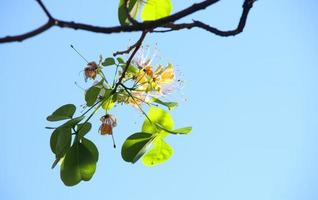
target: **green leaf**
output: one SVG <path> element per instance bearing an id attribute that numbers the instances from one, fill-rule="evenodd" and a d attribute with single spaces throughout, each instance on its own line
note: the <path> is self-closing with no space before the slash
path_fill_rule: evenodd
<path id="1" fill-rule="evenodd" d="M 91 129 L 92 125 L 90 122 L 86 122 L 86 123 L 79 124 L 77 125 L 78 137 L 81 138 L 87 134 Z"/>
<path id="2" fill-rule="evenodd" d="M 127 70 L 128 74 L 129 73 L 135 74 L 139 72 L 138 68 L 132 65 L 129 65 L 128 69 Z"/>
<path id="3" fill-rule="evenodd" d="M 106 111 L 107 111 L 114 107 L 115 103 L 116 102 L 113 102 L 111 98 L 109 99 L 103 103 L 102 108 Z"/>
<path id="4" fill-rule="evenodd" d="M 110 66 L 115 64 L 115 62 L 114 58 L 110 57 L 108 58 L 106 58 L 102 63 L 103 66 Z"/>
<path id="5" fill-rule="evenodd" d="M 171 110 L 179 105 L 178 104 L 177 102 L 164 102 L 157 98 L 153 97 L 152 98 L 152 102 L 154 102 L 165 106 L 170 110 Z"/>
<path id="6" fill-rule="evenodd" d="M 154 146 L 148 153 L 143 156 L 142 160 L 144 165 L 149 166 L 153 166 L 158 165 L 166 161 L 171 157 L 173 153 L 173 149 L 164 141 L 161 139 L 159 139 L 154 142 Z"/>
<path id="7" fill-rule="evenodd" d="M 122 147 L 121 152 L 122 158 L 127 162 L 129 162 L 134 163 L 140 159 L 151 145 L 155 137 L 153 134 L 152 134 L 141 132 L 137 133 L 136 133 L 128 137 L 125 141 Z"/>
<path id="8" fill-rule="evenodd" d="M 62 163 L 60 173 L 61 178 L 64 184 L 68 186 L 72 186 L 77 184 L 82 180 L 86 181 L 90 180 L 95 172 L 96 168 L 96 155 L 94 155 L 91 151 L 91 149 L 87 147 L 87 145 L 81 143 L 77 141 L 76 141 L 67 153 Z"/>
<path id="9" fill-rule="evenodd" d="M 55 129 L 52 134 L 50 140 L 50 146 L 53 153 L 56 154 L 56 157 L 59 158 L 63 157 L 65 154 L 69 149 L 71 145 L 71 138 L 72 140 L 71 132 L 71 128 L 67 127 L 60 127 L 56 129 Z"/>
<path id="10" fill-rule="evenodd" d="M 114 107 L 115 106 L 115 102 L 113 98 L 113 96 L 106 95 L 108 96 L 103 98 L 106 99 L 106 98 L 108 99 L 104 101 L 102 105 L 102 108 L 106 111 L 107 111 Z"/>
<path id="11" fill-rule="evenodd" d="M 67 119 L 71 119 L 74 114 L 76 110 L 76 109 L 75 105 L 71 104 L 67 104 L 62 106 L 56 110 L 49 116 L 47 118 L 48 121 L 57 121 Z"/>
<path id="12" fill-rule="evenodd" d="M 188 134 L 192 131 L 192 127 L 182 127 L 184 128 L 179 128 L 172 131 L 170 131 L 170 133 L 175 134 Z"/>
<path id="13" fill-rule="evenodd" d="M 81 116 L 77 117 L 67 121 L 67 122 L 60 126 L 61 127 L 74 127 L 76 125 L 86 117 L 84 116 Z"/>
<path id="14" fill-rule="evenodd" d="M 145 132 L 154 134 L 159 132 L 159 133 L 163 134 L 167 131 L 165 131 L 161 129 L 159 130 L 156 125 L 158 124 L 159 125 L 165 129 L 170 131 L 171 130 L 173 129 L 174 123 L 172 116 L 166 111 L 160 108 L 155 107 L 151 107 L 147 115 L 150 118 L 151 122 L 146 118 L 143 124 L 142 128 L 142 132 Z"/>
<path id="15" fill-rule="evenodd" d="M 188 134 L 192 131 L 192 127 L 186 127 L 180 128 L 173 130 L 168 130 L 160 125 L 161 124 L 156 124 L 156 126 L 157 128 L 169 133 L 174 134 Z"/>
<path id="16" fill-rule="evenodd" d="M 143 21 L 150 21 L 159 19 L 164 17 L 169 16 L 172 10 L 172 4 L 170 0 L 147 0 L 141 14 L 141 17 Z"/>
<path id="17" fill-rule="evenodd" d="M 97 162 L 99 157 L 99 153 L 97 148 L 94 143 L 86 138 L 82 138 L 82 143 L 92 154 L 96 162 Z"/>
<path id="18" fill-rule="evenodd" d="M 124 6 L 124 0 L 120 0 L 119 4 L 118 13 L 118 18 L 121 25 L 128 25 L 129 23 L 129 22 Z M 141 0 L 129 0 L 128 5 L 128 10 L 132 18 L 136 18 L 138 12 L 142 2 Z"/>
<path id="19" fill-rule="evenodd" d="M 139 69 L 136 67 L 132 65 L 129 65 L 128 69 L 127 70 L 128 74 L 129 73 L 135 74 L 139 72 Z M 121 64 L 123 65 L 120 65 L 124 71 L 125 67 L 126 69 L 126 64 Z"/>
<path id="20" fill-rule="evenodd" d="M 93 105 L 97 100 L 99 94 L 101 90 L 101 88 L 94 85 L 94 86 L 91 87 L 86 91 L 85 96 L 85 100 L 88 107 L 89 105 L 89 107 Z"/>
<path id="21" fill-rule="evenodd" d="M 123 58 L 119 57 L 117 57 L 117 60 L 120 64 L 124 64 L 125 62 Z"/>

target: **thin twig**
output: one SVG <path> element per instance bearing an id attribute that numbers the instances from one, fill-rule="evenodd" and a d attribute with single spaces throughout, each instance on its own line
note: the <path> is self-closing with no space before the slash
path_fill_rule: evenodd
<path id="1" fill-rule="evenodd" d="M 123 86 L 124 89 L 133 100 L 139 109 L 148 120 L 151 124 L 153 122 L 151 120 L 145 112 L 138 103 L 135 99 L 135 97 L 131 94 L 129 90 L 128 90 L 124 87 Z"/>
<path id="2" fill-rule="evenodd" d="M 36 0 L 36 1 L 40 6 L 45 13 L 49 20 L 55 21 L 54 20 L 54 19 L 43 3 L 41 0 Z"/>
<path id="3" fill-rule="evenodd" d="M 124 77 L 125 77 L 126 73 L 133 58 L 141 46 L 142 43 L 147 33 L 147 31 L 143 31 L 141 36 L 137 42 L 136 41 L 136 46 L 134 50 L 128 59 L 126 63 L 126 65 L 116 85 L 115 86 L 114 91 L 116 91 L 118 87 L 122 82 Z"/>
<path id="4" fill-rule="evenodd" d="M 165 25 L 164 28 L 168 28 L 169 29 L 159 30 L 152 30 L 151 32 L 159 33 L 163 33 L 181 30 L 181 29 L 185 29 L 200 28 L 219 36 L 225 37 L 230 36 L 234 36 L 242 32 L 246 24 L 247 19 L 249 12 L 253 5 L 253 3 L 257 0 L 245 0 L 243 6 L 243 11 L 238 24 L 236 28 L 231 30 L 225 31 L 220 30 L 202 22 L 194 19 L 192 23 L 184 23 L 178 24 L 170 23 Z"/>
<path id="5" fill-rule="evenodd" d="M 136 47 L 137 43 L 136 41 L 136 43 L 130 46 L 130 48 L 129 46 L 127 50 L 119 51 L 118 51 L 114 53 L 113 54 L 114 57 L 119 55 L 128 54 Z"/>

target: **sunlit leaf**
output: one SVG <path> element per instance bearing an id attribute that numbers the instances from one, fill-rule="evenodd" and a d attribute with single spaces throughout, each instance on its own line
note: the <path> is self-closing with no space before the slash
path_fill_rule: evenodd
<path id="1" fill-rule="evenodd" d="M 192 131 L 192 127 L 186 127 L 180 128 L 173 130 L 168 130 L 160 125 L 161 124 L 156 124 L 156 126 L 157 128 L 169 133 L 174 134 L 188 134 Z"/>
<path id="2" fill-rule="evenodd" d="M 154 102 L 165 106 L 170 110 L 171 110 L 177 106 L 178 106 L 178 103 L 176 102 L 164 102 L 157 98 L 153 97 L 152 98 L 152 102 Z"/>
<path id="3" fill-rule="evenodd" d="M 170 0 L 147 0 L 142 11 L 141 16 L 142 20 L 145 21 L 150 21 L 159 19 L 164 17 L 169 16 L 172 10 L 172 4 Z"/>
<path id="4" fill-rule="evenodd" d="M 164 141 L 161 139 L 159 139 L 154 142 L 154 147 L 148 152 L 143 156 L 142 160 L 144 165 L 149 166 L 154 166 L 162 163 L 166 161 L 171 157 L 173 153 L 173 149 Z"/>
<path id="5" fill-rule="evenodd" d="M 113 100 L 115 100 L 111 97 L 110 97 L 102 104 L 102 108 L 106 111 L 107 111 L 114 107 L 115 103 Z"/>
<path id="6" fill-rule="evenodd" d="M 121 150 L 121 154 L 123 159 L 128 162 L 134 163 L 139 160 L 140 156 L 141 158 L 147 150 L 151 145 L 155 137 L 152 134 L 140 132 L 132 135 L 127 138 L 124 143 Z"/>
<path id="7" fill-rule="evenodd" d="M 49 116 L 47 118 L 48 121 L 57 121 L 67 119 L 71 119 L 74 114 L 76 110 L 76 109 L 75 105 L 71 104 L 67 104 L 62 106 L 56 110 Z"/>
<path id="8" fill-rule="evenodd" d="M 192 127 L 182 127 L 184 128 L 179 128 L 172 131 L 170 131 L 170 133 L 175 134 L 188 134 L 192 131 Z"/>
<path id="9" fill-rule="evenodd" d="M 97 156 L 92 153 L 90 148 L 86 147 L 88 145 L 85 145 L 77 141 L 73 145 L 67 153 L 65 157 L 61 166 L 60 176 L 64 184 L 68 186 L 72 186 L 77 184 L 82 180 L 86 181 L 90 180 L 95 172 L 96 168 L 96 157 Z"/>
<path id="10" fill-rule="evenodd" d="M 155 107 L 151 107 L 147 115 L 150 118 L 151 122 L 146 118 L 145 119 L 145 120 L 142 127 L 142 132 L 153 133 L 153 134 L 156 133 L 160 132 L 162 133 L 166 131 L 157 128 L 156 123 L 167 130 L 172 130 L 174 125 L 174 122 L 172 116 L 166 111 L 160 108 Z"/>

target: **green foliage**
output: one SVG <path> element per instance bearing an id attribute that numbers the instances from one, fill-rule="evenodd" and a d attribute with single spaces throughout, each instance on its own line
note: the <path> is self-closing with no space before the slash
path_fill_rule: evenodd
<path id="1" fill-rule="evenodd" d="M 128 74 L 129 73 L 135 74 L 139 72 L 138 68 L 132 65 L 129 65 L 128 69 L 127 70 Z M 125 65 L 122 66 L 125 67 Z"/>
<path id="2" fill-rule="evenodd" d="M 102 106 L 102 107 L 106 112 L 115 106 L 116 99 L 114 97 L 113 95 L 112 97 L 111 90 L 106 90 L 104 96 L 104 100 Z"/>
<path id="3" fill-rule="evenodd" d="M 63 127 L 68 127 L 72 128 L 76 125 L 85 118 L 83 117 L 85 116 L 80 116 L 69 120 L 62 125 L 60 126 Z"/>
<path id="4" fill-rule="evenodd" d="M 79 122 L 83 120 L 85 116 L 80 116 L 70 119 L 61 125 L 56 128 L 49 128 L 54 130 L 51 136 L 50 141 L 50 146 L 52 151 L 55 155 L 55 160 L 52 166 L 53 169 L 62 157 L 63 158 L 70 148 L 72 139 L 72 131 Z M 49 122 L 51 119 L 61 119 L 60 115 L 61 116 L 68 116 L 72 117 L 73 116 L 76 109 L 76 107 L 72 104 L 67 104 L 54 111 L 53 114 L 48 117 L 47 118 Z M 81 131 L 85 131 L 87 127 L 86 128 Z M 80 133 L 84 135 L 84 132 Z"/>
<path id="5" fill-rule="evenodd" d="M 56 121 L 68 119 L 72 118 L 76 110 L 76 109 L 75 105 L 71 104 L 67 104 L 60 107 L 56 110 L 49 116 L 47 118 L 48 121 Z"/>
<path id="6" fill-rule="evenodd" d="M 96 162 L 98 161 L 99 157 L 99 153 L 97 148 L 95 144 L 91 141 L 86 138 L 82 138 L 81 141 L 82 139 L 82 144 L 89 150 L 93 157 Z"/>
<path id="7" fill-rule="evenodd" d="M 169 133 L 174 134 L 188 134 L 192 131 L 192 127 L 182 127 L 184 128 L 179 128 L 172 131 L 169 131 Z"/>
<path id="8" fill-rule="evenodd" d="M 123 58 L 119 57 L 116 58 L 119 63 L 121 64 L 125 64 L 125 62 Z"/>
<path id="9" fill-rule="evenodd" d="M 67 153 L 62 163 L 60 173 L 61 178 L 64 184 L 68 186 L 72 186 L 78 184 L 82 180 L 86 181 L 90 180 L 95 172 L 96 168 L 96 164 L 98 159 L 98 153 L 97 149 L 93 143 L 86 139 L 85 142 L 79 142 L 77 139 Z"/>
<path id="10" fill-rule="evenodd" d="M 95 85 L 91 87 L 86 91 L 85 95 L 85 99 L 87 106 L 92 106 L 96 102 L 99 95 L 101 91 L 101 88 Z"/>
<path id="11" fill-rule="evenodd" d="M 160 138 L 156 140 L 155 140 L 153 148 L 143 156 L 142 161 L 144 165 L 149 166 L 153 166 L 158 165 L 166 161 L 171 157 L 173 153 L 173 149 L 163 140 Z"/>
<path id="12" fill-rule="evenodd" d="M 119 4 L 118 13 L 118 18 L 121 25 L 128 25 L 129 23 L 128 19 L 124 6 L 124 0 L 120 0 Z M 138 15 L 137 14 L 142 2 L 141 0 L 129 0 L 128 5 L 128 10 L 131 16 L 134 18 Z"/>
<path id="13" fill-rule="evenodd" d="M 150 21 L 159 19 L 164 17 L 169 16 L 172 10 L 172 4 L 170 0 L 147 0 L 141 14 L 141 17 L 143 21 Z"/>
<path id="14" fill-rule="evenodd" d="M 79 138 L 81 138 L 87 134 L 91 129 L 92 128 L 92 124 L 89 122 L 85 122 L 87 123 L 78 124 L 77 127 L 77 134 Z"/>
<path id="15" fill-rule="evenodd" d="M 115 62 L 114 58 L 110 57 L 108 58 L 106 58 L 102 63 L 103 66 L 110 66 L 115 64 Z"/>
<path id="16" fill-rule="evenodd" d="M 138 159 L 144 155 L 144 154 L 148 149 L 152 143 L 152 142 L 155 138 L 155 136 L 151 134 L 142 132 L 138 132 L 140 133 L 136 133 L 128 137 L 125 141 L 122 147 L 121 154 L 123 159 L 128 162 L 135 163 Z"/>
<path id="17" fill-rule="evenodd" d="M 174 73 L 172 65 L 168 63 L 167 67 L 158 66 L 155 71 L 151 66 L 143 67 L 131 62 L 126 70 L 127 64 L 123 58 L 119 57 L 108 57 L 102 61 L 101 57 L 99 64 L 92 64 L 85 68 L 85 80 L 97 80 L 99 83 L 94 83 L 86 90 L 85 95 L 86 106 L 79 116 L 74 116 L 76 109 L 75 105 L 71 104 L 67 104 L 60 107 L 47 117 L 47 121 L 53 121 L 66 120 L 57 127 L 46 127 L 53 130 L 50 140 L 50 146 L 55 158 L 52 168 L 61 162 L 60 173 L 60 177 L 64 184 L 68 186 L 73 186 L 82 181 L 87 181 L 91 179 L 95 172 L 97 163 L 99 156 L 98 150 L 94 143 L 86 138 L 88 134 L 92 129 L 92 123 L 88 121 L 102 108 L 104 113 L 100 117 L 99 132 L 103 135 L 112 135 L 114 127 L 117 125 L 117 120 L 114 115 L 108 113 L 117 105 L 127 104 L 139 109 L 145 116 L 140 132 L 135 133 L 128 137 L 124 142 L 121 149 L 121 155 L 124 161 L 135 164 L 140 158 L 145 166 L 155 166 L 165 162 L 173 155 L 173 149 L 163 140 L 170 134 L 189 134 L 193 128 L 189 127 L 174 129 L 174 121 L 169 111 L 150 105 L 161 106 L 171 110 L 177 106 L 178 102 L 166 102 L 159 99 L 162 94 L 161 89 L 165 84 L 172 83 L 174 79 Z M 109 73 L 106 77 L 102 70 L 104 66 L 114 67 L 115 75 L 112 81 L 108 82 L 109 78 Z M 149 106 L 149 110 L 147 114 L 143 109 L 143 105 Z M 141 3 L 138 0 L 130 2 Z M 114 145 L 115 148 L 114 136 L 113 138 Z"/>
<path id="18" fill-rule="evenodd" d="M 165 17 L 169 16 L 172 10 L 172 5 L 171 0 L 148 0 L 144 1 L 140 0 L 129 0 L 128 3 L 128 10 L 130 14 L 131 17 L 135 19 L 142 6 L 142 3 L 144 3 L 143 10 L 142 8 L 141 15 L 141 19 L 144 21 L 151 21 L 159 19 Z M 129 25 L 130 23 L 127 16 L 126 11 L 124 7 L 124 0 L 120 0 L 118 10 L 118 18 L 121 25 Z"/>
<path id="19" fill-rule="evenodd" d="M 168 160 L 173 154 L 173 149 L 162 139 L 170 133 L 175 134 L 186 134 L 192 131 L 191 127 L 180 128 L 172 131 L 173 127 L 173 120 L 170 114 L 166 111 L 156 107 L 151 107 L 144 121 L 142 128 L 142 132 L 136 133 L 128 137 L 125 141 L 122 147 L 122 157 L 125 161 L 133 163 L 137 161 L 142 157 L 143 164 L 147 166 L 154 166 L 162 163 Z M 151 144 L 153 146 L 151 149 Z"/>
<path id="20" fill-rule="evenodd" d="M 71 132 L 71 128 L 67 127 L 60 127 L 56 129 L 55 129 L 52 134 L 50 140 L 50 146 L 52 151 L 56 156 L 56 158 L 62 158 L 69 149 L 71 145 L 71 138 L 72 140 Z"/>
<path id="21" fill-rule="evenodd" d="M 152 96 L 152 101 L 156 103 L 160 104 L 167 107 L 170 111 L 171 110 L 179 105 L 178 104 L 177 102 L 164 102 L 157 98 L 153 97 Z"/>
<path id="22" fill-rule="evenodd" d="M 150 133 L 154 134 L 160 132 L 160 133 L 164 133 L 167 132 L 161 129 L 158 129 L 158 126 L 155 125 L 159 125 L 167 130 L 172 130 L 174 125 L 174 122 L 172 117 L 169 112 L 166 111 L 160 108 L 155 107 L 151 107 L 147 115 L 151 121 L 150 121 L 147 119 L 145 119 L 143 124 L 142 127 L 142 132 Z"/>

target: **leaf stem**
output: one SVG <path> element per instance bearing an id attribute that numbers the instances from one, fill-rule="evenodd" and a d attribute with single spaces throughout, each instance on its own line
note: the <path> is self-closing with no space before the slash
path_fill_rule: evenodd
<path id="1" fill-rule="evenodd" d="M 131 94 L 129 90 L 128 90 L 124 87 L 123 86 L 124 89 L 133 100 L 138 107 L 139 109 L 148 120 L 150 123 L 153 123 L 148 116 L 137 102 L 135 99 L 135 97 Z"/>

